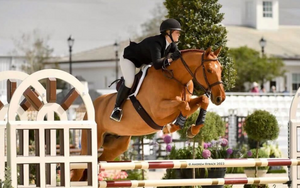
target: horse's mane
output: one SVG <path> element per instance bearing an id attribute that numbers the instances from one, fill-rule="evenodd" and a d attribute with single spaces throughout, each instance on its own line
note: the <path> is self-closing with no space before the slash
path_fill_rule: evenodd
<path id="1" fill-rule="evenodd" d="M 194 49 L 185 49 L 180 51 L 182 52 L 180 53 L 191 52 L 199 52 L 204 53 L 205 51 L 206 50 Z"/>

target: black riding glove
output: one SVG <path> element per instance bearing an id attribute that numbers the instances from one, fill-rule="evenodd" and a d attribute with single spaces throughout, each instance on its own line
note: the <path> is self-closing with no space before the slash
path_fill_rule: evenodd
<path id="1" fill-rule="evenodd" d="M 161 67 L 165 68 L 169 66 L 170 64 L 168 61 L 167 57 L 163 62 L 163 66 Z"/>
<path id="2" fill-rule="evenodd" d="M 173 52 L 178 51 L 178 47 L 176 43 L 175 42 L 171 42 L 173 43 L 170 43 L 170 46 L 169 53 L 175 53 Z"/>
<path id="3" fill-rule="evenodd" d="M 181 57 L 181 54 L 179 50 L 177 50 L 170 55 L 172 56 L 170 56 L 173 61 Z"/>

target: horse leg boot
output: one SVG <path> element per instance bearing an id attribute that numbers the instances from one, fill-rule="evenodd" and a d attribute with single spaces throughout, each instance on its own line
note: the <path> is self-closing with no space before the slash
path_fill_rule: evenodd
<path id="1" fill-rule="evenodd" d="M 196 125 L 194 124 L 190 127 L 189 128 L 187 131 L 187 137 L 192 138 L 197 134 L 198 134 L 200 130 L 204 125 L 205 118 L 206 114 L 206 110 L 205 110 L 201 108 L 197 119 L 196 121 Z"/>
<path id="2" fill-rule="evenodd" d="M 115 107 L 110 117 L 110 119 L 114 120 L 115 121 L 120 122 L 123 114 L 122 109 L 122 105 L 128 96 L 130 91 L 130 88 L 127 88 L 124 83 L 120 86 L 118 93 L 117 92 L 117 96 L 115 106 Z"/>
<path id="3" fill-rule="evenodd" d="M 183 113 L 180 113 L 176 120 L 174 124 L 169 124 L 163 127 L 163 130 L 162 130 L 164 134 L 167 134 L 172 133 L 178 130 L 183 128 L 187 118 L 188 117 L 181 114 Z"/>
<path id="4" fill-rule="evenodd" d="M 207 108 L 209 103 L 209 99 L 205 96 L 202 96 L 198 98 L 201 99 L 201 106 L 198 117 L 195 124 L 197 125 L 195 125 L 193 124 L 187 131 L 187 136 L 190 138 L 192 138 L 199 133 L 200 129 L 204 126 L 204 124 L 206 113 Z"/>

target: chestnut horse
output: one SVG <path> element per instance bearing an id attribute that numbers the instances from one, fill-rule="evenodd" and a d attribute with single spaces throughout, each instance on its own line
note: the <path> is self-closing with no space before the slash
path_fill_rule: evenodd
<path id="1" fill-rule="evenodd" d="M 211 95 L 211 100 L 214 104 L 219 105 L 225 100 L 225 92 L 222 84 L 221 77 L 222 68 L 217 58 L 221 48 L 213 52 L 210 47 L 208 50 L 204 51 L 192 49 L 188 50 L 183 50 L 181 58 L 171 63 L 171 65 L 161 70 L 155 70 L 154 67 L 149 68 L 147 75 L 144 80 L 137 97 L 144 108 L 156 124 L 162 127 L 164 133 L 172 133 L 181 127 L 171 124 L 178 116 L 181 112 L 183 116 L 189 116 L 200 107 L 206 110 L 208 106 L 209 100 L 207 96 Z M 116 99 L 116 93 L 103 95 L 94 101 L 95 113 L 97 129 L 98 148 L 103 147 L 103 152 L 97 161 L 111 161 L 127 150 L 132 136 L 140 136 L 154 133 L 158 131 L 147 125 L 137 112 L 129 99 L 124 103 L 123 110 L 123 117 L 121 122 L 116 122 L 110 119 L 110 114 L 113 110 Z M 193 85 L 192 78 L 206 94 L 195 98 L 191 98 L 193 90 Z M 88 151 L 87 144 L 87 133 L 83 129 L 82 133 L 81 150 L 81 155 L 86 155 Z M 83 170 L 75 169 L 73 171 L 71 181 L 83 180 Z M 196 135 L 204 124 L 191 126 L 189 133 L 191 137 Z"/>

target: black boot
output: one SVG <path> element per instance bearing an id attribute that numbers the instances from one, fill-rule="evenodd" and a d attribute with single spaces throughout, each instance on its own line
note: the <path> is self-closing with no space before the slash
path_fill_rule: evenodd
<path id="1" fill-rule="evenodd" d="M 129 94 L 130 90 L 130 88 L 127 88 L 124 84 L 124 82 L 120 87 L 118 92 L 117 95 L 115 106 L 115 107 L 110 117 L 110 119 L 114 120 L 118 122 L 120 122 L 121 119 L 123 114 L 122 111 L 122 107 L 121 107 L 123 103 L 127 98 Z"/>

